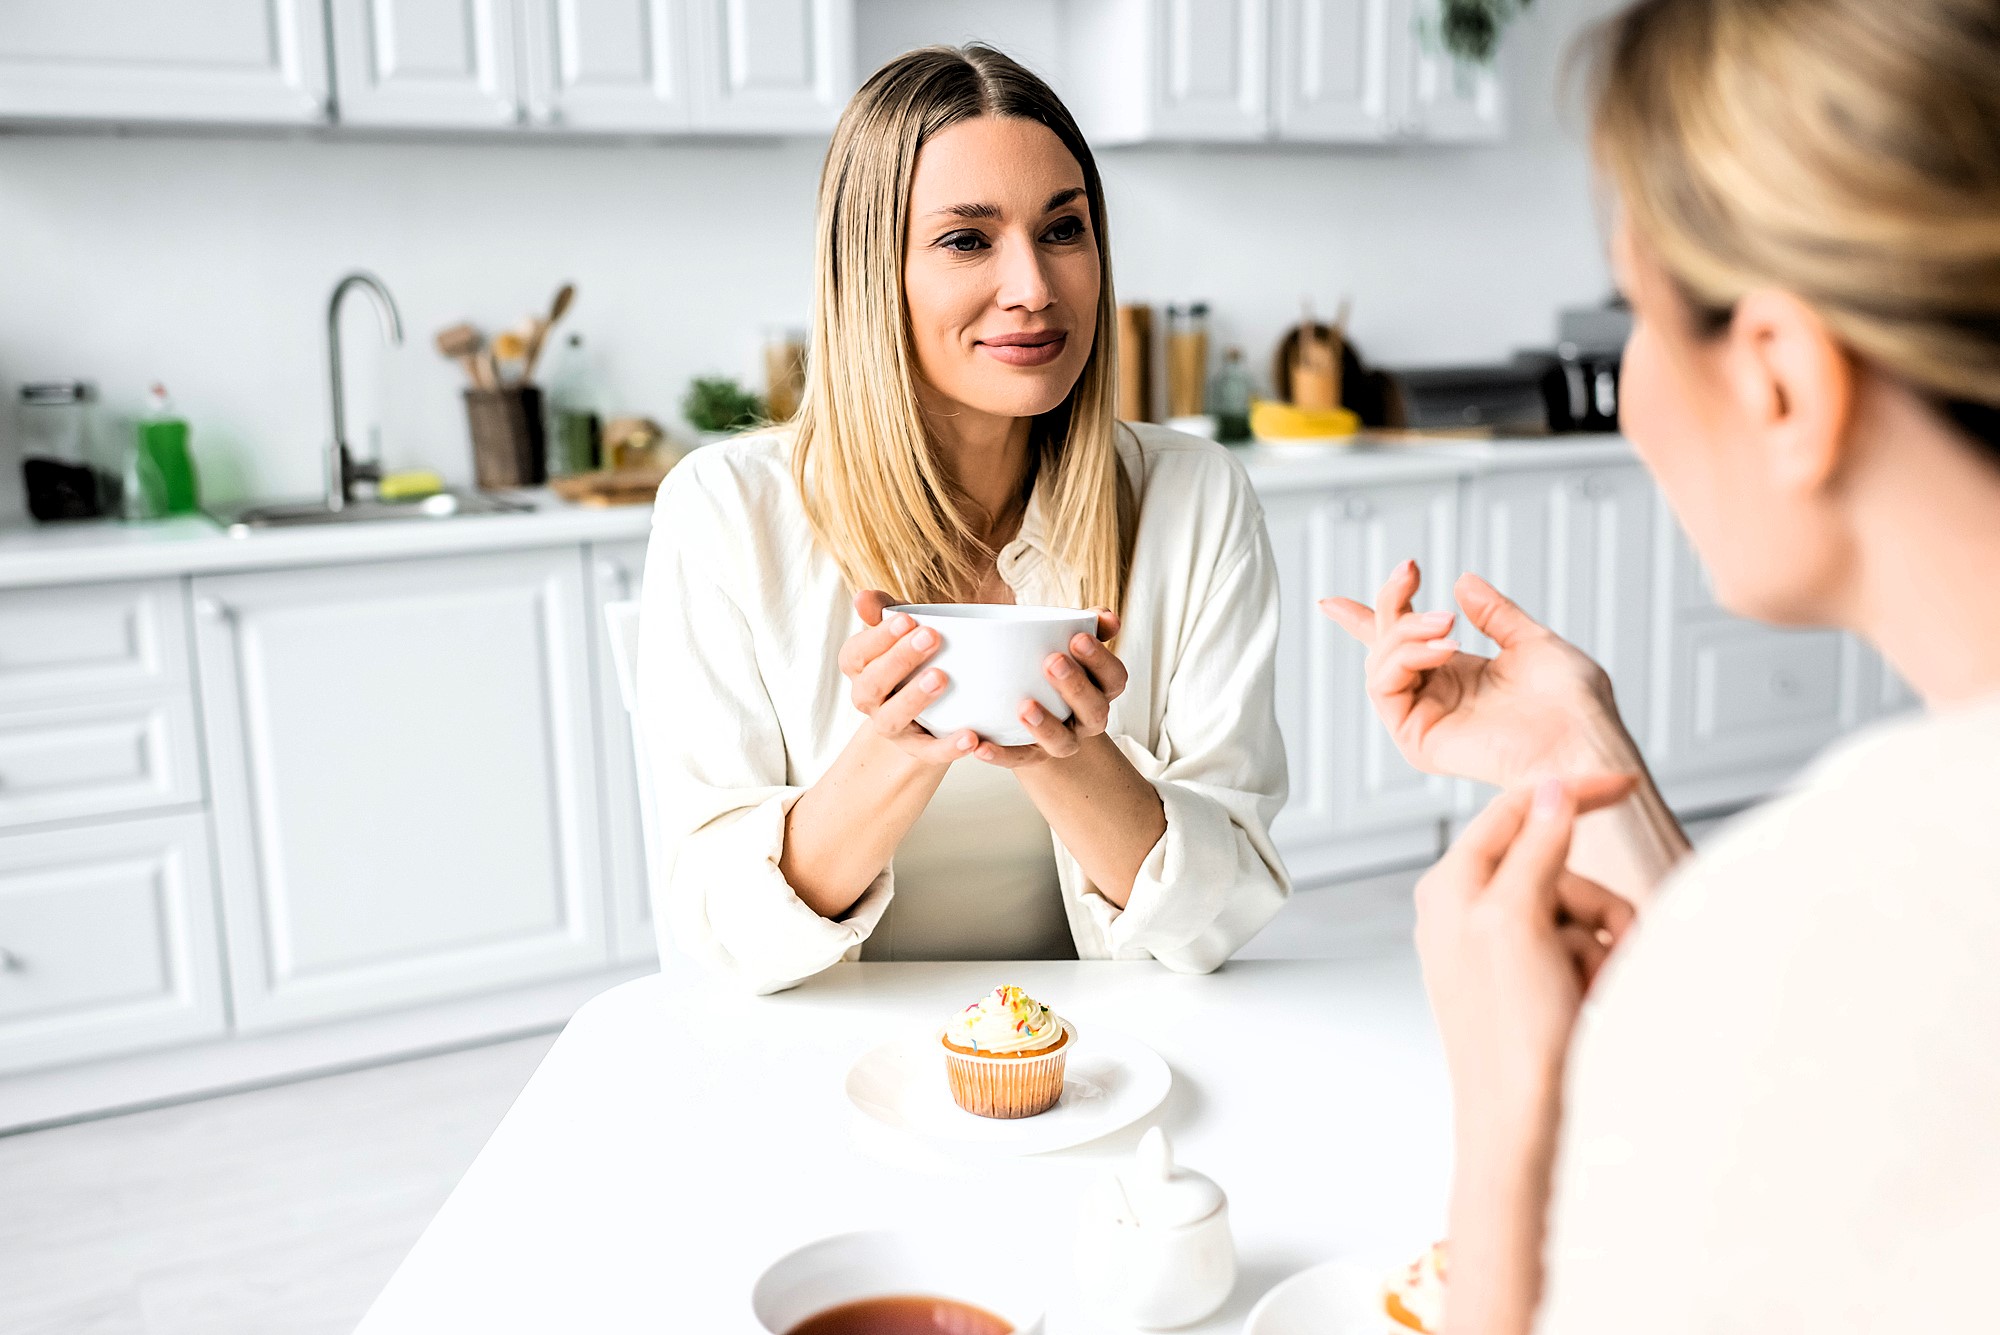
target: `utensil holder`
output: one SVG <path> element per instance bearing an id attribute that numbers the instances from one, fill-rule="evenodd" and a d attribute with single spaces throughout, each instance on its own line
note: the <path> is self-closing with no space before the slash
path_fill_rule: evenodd
<path id="1" fill-rule="evenodd" d="M 538 486 L 546 480 L 546 441 L 542 391 L 534 385 L 519 385 L 500 389 L 467 388 L 464 393 L 473 448 L 476 483 L 481 490 Z"/>

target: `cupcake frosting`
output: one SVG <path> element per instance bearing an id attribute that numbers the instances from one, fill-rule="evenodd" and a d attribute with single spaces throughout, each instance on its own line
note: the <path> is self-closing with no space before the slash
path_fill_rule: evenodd
<path id="1" fill-rule="evenodd" d="M 1443 1327 L 1447 1264 L 1447 1244 L 1441 1241 L 1409 1265 L 1388 1277 L 1384 1285 L 1383 1302 L 1394 1328 L 1426 1332 L 1440 1332 Z"/>
<path id="2" fill-rule="evenodd" d="M 1046 1047 L 1055 1043 L 1062 1033 L 1062 1022 L 1050 1008 L 1028 996 L 1021 988 L 1007 984 L 958 1012 L 946 1026 L 943 1037 L 958 1047 L 976 1052 L 999 1054 Z"/>

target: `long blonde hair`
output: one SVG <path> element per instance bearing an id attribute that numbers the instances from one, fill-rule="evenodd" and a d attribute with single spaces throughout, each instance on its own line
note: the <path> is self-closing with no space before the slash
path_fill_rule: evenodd
<path id="1" fill-rule="evenodd" d="M 1643 0 L 1601 27 L 1595 43 L 1593 145 L 1633 231 L 1681 288 L 1701 331 L 1725 328 L 1735 303 L 1754 287 L 1777 286 L 1812 304 L 1843 344 L 1924 396 L 1970 435 L 2000 456 L 2000 4 L 1993 0 Z"/>
<path id="2" fill-rule="evenodd" d="M 821 177 L 816 231 L 817 285 L 806 392 L 794 424 L 793 471 L 814 535 L 838 563 L 851 588 L 880 588 L 906 601 L 959 601 L 971 597 L 990 555 L 969 518 L 970 505 L 937 457 L 915 394 L 916 362 L 909 334 L 903 273 L 910 188 L 918 152 L 935 135 L 964 120 L 986 115 L 1032 119 L 1053 131 L 1082 168 L 1101 277 L 1092 350 L 1071 393 L 1056 409 L 1035 419 L 1031 436 L 1055 563 L 1073 580 L 1081 606 L 1120 607 L 1135 506 L 1115 444 L 1115 305 L 1101 180 L 1091 154 L 1067 109 L 1041 79 L 996 50 L 977 45 L 912 50 L 879 69 L 850 101 L 834 133 Z"/>

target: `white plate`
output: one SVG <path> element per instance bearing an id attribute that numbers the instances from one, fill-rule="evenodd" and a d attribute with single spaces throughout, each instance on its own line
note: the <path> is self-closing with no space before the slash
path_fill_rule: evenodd
<path id="1" fill-rule="evenodd" d="M 1320 1264 L 1293 1276 L 1273 1288 L 1252 1308 L 1242 1335 L 1385 1335 L 1394 1329 L 1383 1311 L 1381 1300 L 1384 1279 L 1394 1268 L 1395 1262 L 1343 1258 Z"/>
<path id="2" fill-rule="evenodd" d="M 849 1070 L 845 1088 L 849 1099 L 861 1113 L 891 1128 L 955 1148 L 1002 1155 L 1033 1155 L 1082 1144 L 1123 1128 L 1156 1109 L 1171 1086 L 1171 1072 L 1162 1058 L 1137 1038 L 1095 1025 L 1080 1027 L 1066 1066 L 1063 1092 L 1056 1106 L 1041 1114 L 1021 1119 L 989 1119 L 959 1109 L 948 1089 L 941 1046 L 933 1032 L 885 1043 L 862 1055 Z"/>

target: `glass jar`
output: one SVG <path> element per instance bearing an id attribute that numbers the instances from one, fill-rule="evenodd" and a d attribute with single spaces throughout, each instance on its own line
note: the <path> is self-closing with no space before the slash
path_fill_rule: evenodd
<path id="1" fill-rule="evenodd" d="M 1204 302 L 1184 308 L 1168 307 L 1167 364 L 1168 415 L 1170 419 L 1198 416 L 1204 414 L 1208 372 L 1208 307 Z"/>
<path id="2" fill-rule="evenodd" d="M 95 395 L 88 382 L 62 381 L 23 384 L 17 408 L 24 486 L 29 513 L 42 522 L 96 518 L 119 513 L 120 470 L 106 467 L 95 453 L 90 410 Z"/>

